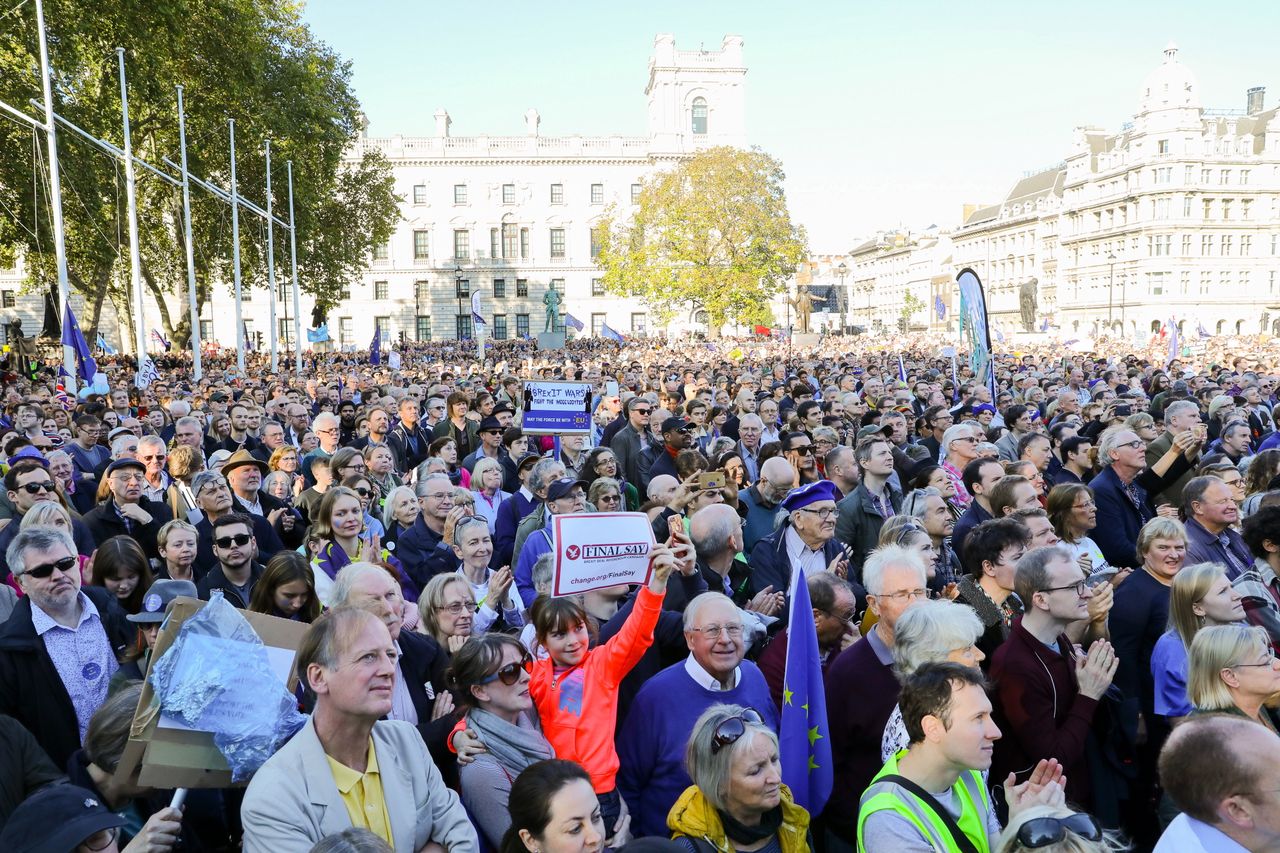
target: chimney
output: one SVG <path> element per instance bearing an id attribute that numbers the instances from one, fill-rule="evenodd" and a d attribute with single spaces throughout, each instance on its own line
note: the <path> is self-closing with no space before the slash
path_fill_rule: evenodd
<path id="1" fill-rule="evenodd" d="M 448 137 L 451 120 L 447 112 L 443 108 L 439 108 L 434 114 L 436 129 L 436 137 Z"/>
<path id="2" fill-rule="evenodd" d="M 1247 114 L 1252 115 L 1256 115 L 1264 112 L 1264 105 L 1265 87 L 1258 86 L 1247 89 Z"/>

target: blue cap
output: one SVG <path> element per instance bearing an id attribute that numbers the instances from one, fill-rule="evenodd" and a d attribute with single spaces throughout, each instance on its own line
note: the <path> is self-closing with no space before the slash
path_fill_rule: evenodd
<path id="1" fill-rule="evenodd" d="M 31 460 L 36 462 L 46 468 L 50 467 L 47 458 L 38 449 L 28 444 L 17 451 L 9 457 L 9 464 L 12 465 L 17 462 L 24 460 Z"/>
<path id="2" fill-rule="evenodd" d="M 789 512 L 801 509 L 815 503 L 822 501 L 830 501 L 834 502 L 838 500 L 836 488 L 832 482 L 827 480 L 821 480 L 791 490 L 781 503 L 781 507 Z"/>

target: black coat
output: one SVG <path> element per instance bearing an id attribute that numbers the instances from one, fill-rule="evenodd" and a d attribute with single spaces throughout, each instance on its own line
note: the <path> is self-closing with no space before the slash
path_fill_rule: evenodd
<path id="1" fill-rule="evenodd" d="M 258 561 L 265 564 L 269 559 L 284 548 L 274 530 L 266 518 L 248 513 L 244 513 L 252 522 L 254 535 L 258 548 Z M 197 533 L 197 553 L 194 565 L 197 575 L 203 575 L 215 567 L 218 563 L 213 551 L 213 530 L 211 521 L 206 517 L 195 525 Z"/>
<path id="2" fill-rule="evenodd" d="M 285 532 L 280 521 L 271 526 L 279 543 L 265 544 L 260 537 L 258 541 L 260 552 L 269 547 L 273 549 L 270 554 L 264 552 L 261 557 L 264 562 L 277 551 L 285 549 L 296 550 L 304 544 L 307 524 L 300 512 L 264 491 L 258 490 L 258 501 L 263 513 L 264 520 L 278 509 L 285 509 L 295 517 L 292 531 Z M 233 511 L 253 516 L 243 501 L 232 492 Z"/>
<path id="3" fill-rule="evenodd" d="M 197 593 L 200 599 L 210 601 L 212 590 L 222 590 L 227 601 L 239 609 L 248 609 L 249 602 L 243 600 L 239 592 L 226 577 L 220 564 L 216 565 L 197 582 Z M 264 570 L 263 565 L 255 561 L 251 563 L 251 579 L 254 585 L 260 580 Z"/>
<path id="4" fill-rule="evenodd" d="M 135 524 L 133 532 L 129 531 L 116 511 L 114 497 L 109 497 L 82 518 L 92 535 L 95 542 L 99 546 L 109 538 L 121 535 L 129 536 L 137 541 L 146 556 L 150 559 L 159 559 L 157 536 L 159 529 L 173 517 L 169 507 L 162 502 L 149 500 L 144 497 L 139 500 L 139 506 L 151 516 L 151 521 L 145 525 Z"/>
<path id="5" fill-rule="evenodd" d="M 70 696 L 33 624 L 31 600 L 26 596 L 19 601 L 8 621 L 0 627 L 0 713 L 14 717 L 31 732 L 56 766 L 65 766 L 68 759 L 80 746 L 79 724 Z M 86 586 L 81 589 L 97 609 L 113 652 L 117 659 L 136 638 L 136 629 L 126 620 L 124 611 L 106 589 Z"/>
<path id="6" fill-rule="evenodd" d="M 447 714 L 436 720 L 432 719 L 435 697 L 448 690 L 446 675 L 451 658 L 434 638 L 420 633 L 402 630 L 398 640 L 400 647 L 400 669 L 418 718 L 418 728 L 446 784 L 459 782 L 456 758 L 447 748 L 447 738 L 457 720 L 457 714 Z"/>
<path id="7" fill-rule="evenodd" d="M 387 434 L 387 443 L 393 454 L 397 471 L 402 474 L 406 474 L 415 468 L 426 459 L 432 438 L 422 427 L 420 421 L 411 432 L 401 423 Z M 416 442 L 416 450 L 409 450 L 410 432 Z M 460 446 L 458 458 L 462 458 L 462 450 Z"/>

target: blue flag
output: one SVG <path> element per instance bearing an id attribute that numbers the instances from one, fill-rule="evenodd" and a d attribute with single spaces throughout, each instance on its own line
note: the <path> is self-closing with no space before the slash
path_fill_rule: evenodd
<path id="1" fill-rule="evenodd" d="M 1202 322 L 1198 324 L 1197 332 L 1200 338 L 1208 338 L 1212 337 L 1211 333 L 1205 328 Z"/>
<path id="2" fill-rule="evenodd" d="M 307 340 L 311 343 L 325 342 L 329 340 L 329 332 L 326 324 L 321 324 L 317 329 L 307 329 Z"/>
<path id="3" fill-rule="evenodd" d="M 941 321 L 945 319 L 946 313 L 946 306 L 940 294 L 935 297 L 935 310 L 938 320 Z"/>
<path id="4" fill-rule="evenodd" d="M 91 383 L 97 371 L 96 361 L 92 358 L 90 349 L 77 323 L 68 299 L 64 306 L 64 317 L 62 327 L 61 343 L 74 351 L 76 363 L 76 375 L 80 382 L 86 384 Z M 102 341 L 101 334 L 98 341 Z"/>
<path id="5" fill-rule="evenodd" d="M 825 701 L 824 684 L 816 630 L 804 570 L 796 568 L 790 593 L 790 612 L 779 739 L 783 781 L 790 789 L 796 803 L 813 814 L 821 813 L 833 788 L 833 761 Z"/>
<path id="6" fill-rule="evenodd" d="M 907 383 L 907 374 L 905 368 L 903 357 L 900 352 L 898 355 L 898 380 L 905 386 Z"/>
<path id="7" fill-rule="evenodd" d="M 1049 319 L 1046 317 L 1043 321 L 1040 330 L 1042 332 L 1047 332 L 1049 328 Z"/>
<path id="8" fill-rule="evenodd" d="M 254 351 L 255 348 L 253 339 L 246 322 L 243 325 L 243 335 L 245 348 L 249 351 Z"/>
<path id="9" fill-rule="evenodd" d="M 370 345 L 370 365 L 381 365 L 381 330 L 380 325 L 375 327 L 375 333 Z"/>
<path id="10" fill-rule="evenodd" d="M 583 323 L 571 314 L 566 313 L 564 322 L 567 327 L 572 328 L 581 333 L 585 328 Z"/>
<path id="11" fill-rule="evenodd" d="M 103 334 L 99 333 L 96 340 L 96 346 L 100 349 L 107 355 L 115 355 L 118 351 L 107 342 Z M 64 336 L 65 334 L 65 323 L 64 325 Z"/>
<path id="12" fill-rule="evenodd" d="M 624 343 L 623 336 L 612 328 L 606 323 L 602 324 L 601 333 L 601 337 L 613 340 L 621 344 Z"/>

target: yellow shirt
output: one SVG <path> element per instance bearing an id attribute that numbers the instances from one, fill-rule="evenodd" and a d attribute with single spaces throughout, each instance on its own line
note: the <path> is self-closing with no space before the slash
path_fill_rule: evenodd
<path id="1" fill-rule="evenodd" d="M 326 755 L 336 785 L 354 827 L 366 828 L 394 847 L 389 817 L 385 801 L 373 741 L 370 737 L 366 771 L 362 774 Z"/>

